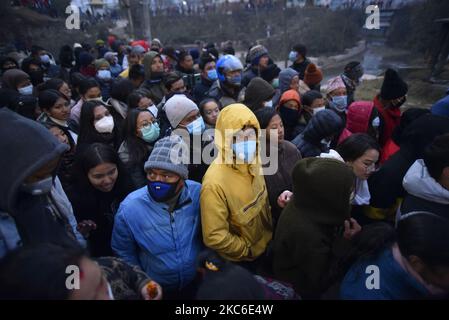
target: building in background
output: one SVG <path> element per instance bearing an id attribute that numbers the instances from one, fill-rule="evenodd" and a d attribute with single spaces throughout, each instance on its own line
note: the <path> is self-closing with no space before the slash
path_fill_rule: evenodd
<path id="1" fill-rule="evenodd" d="M 103 14 L 111 10 L 119 8 L 119 0 L 72 0 L 70 4 L 78 6 L 83 13 L 89 12 L 95 14 Z"/>

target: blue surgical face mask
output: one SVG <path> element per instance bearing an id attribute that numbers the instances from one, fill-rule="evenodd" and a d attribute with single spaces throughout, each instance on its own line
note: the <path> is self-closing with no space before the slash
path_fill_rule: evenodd
<path id="1" fill-rule="evenodd" d="M 176 193 L 176 188 L 178 184 L 179 181 L 175 183 L 155 182 L 148 182 L 148 186 L 147 186 L 150 196 L 157 202 L 163 202 L 168 200 L 174 197 Z"/>
<path id="2" fill-rule="evenodd" d="M 254 159 L 256 155 L 257 143 L 255 140 L 249 140 L 251 141 L 238 142 L 232 145 L 233 150 L 237 158 L 246 163 L 251 163 Z"/>
<path id="3" fill-rule="evenodd" d="M 31 183 L 23 183 L 21 187 L 21 191 L 28 193 L 32 195 L 42 195 L 50 193 L 53 185 L 53 180 L 52 176 L 49 176 L 49 177 L 39 181 Z"/>
<path id="4" fill-rule="evenodd" d="M 237 75 L 233 77 L 227 77 L 227 79 L 228 83 L 229 83 L 234 86 L 240 86 L 241 84 L 242 79 L 242 75 L 240 74 L 238 75 Z"/>
<path id="5" fill-rule="evenodd" d="M 291 51 L 289 54 L 289 58 L 288 56 L 289 61 L 294 62 L 297 60 L 298 54 L 296 51 Z"/>
<path id="6" fill-rule="evenodd" d="M 201 134 L 205 129 L 205 125 L 204 121 L 202 117 L 199 117 L 194 121 L 187 125 L 186 128 L 188 130 L 189 134 L 195 135 L 197 134 Z"/>
<path id="7" fill-rule="evenodd" d="M 160 132 L 160 130 L 159 126 L 156 122 L 152 124 L 141 128 L 140 130 L 142 135 L 142 139 L 147 142 L 150 143 L 154 142 L 159 136 Z"/>
<path id="8" fill-rule="evenodd" d="M 345 95 L 343 96 L 334 96 L 331 101 L 329 101 L 330 106 L 334 109 L 339 112 L 343 112 L 346 111 L 347 107 L 347 96 Z"/>
<path id="9" fill-rule="evenodd" d="M 214 69 L 207 71 L 207 77 L 210 81 L 214 81 L 218 79 L 218 75 L 216 70 Z"/>
<path id="10" fill-rule="evenodd" d="M 46 54 L 41 56 L 40 57 L 41 62 L 45 64 L 49 64 L 50 63 L 50 59 L 49 55 Z"/>
<path id="11" fill-rule="evenodd" d="M 107 80 L 111 79 L 112 75 L 111 76 L 111 71 L 107 70 L 99 70 L 97 74 L 98 78 L 102 79 Z"/>
<path id="12" fill-rule="evenodd" d="M 23 95 L 32 95 L 33 93 L 33 85 L 31 84 L 25 87 L 21 87 L 23 88 L 18 89 L 19 93 Z"/>

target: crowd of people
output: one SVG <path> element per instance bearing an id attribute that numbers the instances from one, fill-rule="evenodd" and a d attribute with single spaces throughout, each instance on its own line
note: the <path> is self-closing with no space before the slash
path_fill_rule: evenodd
<path id="1" fill-rule="evenodd" d="M 0 299 L 372 299 L 446 299 L 449 294 L 449 92 L 430 109 L 406 108 L 408 85 L 395 69 L 387 69 L 377 95 L 369 101 L 357 101 L 357 89 L 365 72 L 359 61 L 348 62 L 341 74 L 324 83 L 322 70 L 307 58 L 307 46 L 296 43 L 289 54 L 290 66 L 282 70 L 270 59 L 270 52 L 262 45 L 251 46 L 243 63 L 230 46 L 222 53 L 211 42 L 199 52 L 166 47 L 158 40 L 128 42 L 111 37 L 91 45 L 87 43 L 62 46 L 56 64 L 45 48 L 35 45 L 29 56 L 18 62 L 14 52 L 0 58 L 0 166 L 3 170 L 0 186 Z M 67 287 L 67 266 L 76 266 L 80 271 L 80 288 Z M 380 274 L 373 288 L 366 285 L 373 264 Z"/>

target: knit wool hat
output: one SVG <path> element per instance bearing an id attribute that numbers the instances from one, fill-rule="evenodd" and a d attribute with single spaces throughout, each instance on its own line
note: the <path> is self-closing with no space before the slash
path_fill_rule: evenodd
<path id="1" fill-rule="evenodd" d="M 139 45 L 135 45 L 137 46 L 133 46 L 131 50 L 131 53 L 134 54 L 138 55 L 142 55 L 146 52 L 144 47 L 143 47 Z"/>
<path id="2" fill-rule="evenodd" d="M 328 81 L 326 92 L 326 94 L 330 94 L 333 91 L 341 88 L 345 88 L 346 90 L 346 87 L 341 77 L 339 76 L 332 78 Z"/>
<path id="3" fill-rule="evenodd" d="M 270 100 L 275 94 L 275 90 L 271 84 L 259 77 L 255 77 L 250 81 L 248 85 L 245 93 L 244 104 L 253 110 L 261 103 Z"/>
<path id="4" fill-rule="evenodd" d="M 176 135 L 172 135 L 157 141 L 149 157 L 144 166 L 144 170 L 155 169 L 166 170 L 175 173 L 185 180 L 188 180 L 188 170 L 185 151 L 187 151 L 187 147 L 181 138 Z"/>
<path id="5" fill-rule="evenodd" d="M 385 100 L 394 100 L 398 98 L 402 97 L 406 95 L 408 91 L 408 85 L 402 79 L 396 71 L 392 69 L 387 69 L 385 75 L 380 94 L 381 98 Z"/>
<path id="6" fill-rule="evenodd" d="M 305 71 L 304 78 L 304 82 L 309 86 L 313 86 L 320 83 L 322 81 L 323 77 L 322 71 L 314 64 L 310 63 L 307 67 Z"/>
<path id="7" fill-rule="evenodd" d="M 279 104 L 281 106 L 288 101 L 292 100 L 297 102 L 299 106 L 300 105 L 301 105 L 300 97 L 299 93 L 295 90 L 291 89 L 292 90 L 288 90 L 282 94 Z"/>
<path id="8" fill-rule="evenodd" d="M 110 64 L 109 63 L 106 59 L 102 58 L 103 59 L 97 59 L 95 62 L 95 68 L 98 70 L 103 67 L 105 67 L 110 68 Z"/>
<path id="9" fill-rule="evenodd" d="M 259 63 L 260 58 L 265 55 L 268 55 L 268 50 L 262 45 L 257 45 L 253 47 L 252 47 L 249 52 L 248 55 L 248 61 L 250 61 L 252 65 L 258 65 Z"/>
<path id="10" fill-rule="evenodd" d="M 166 114 L 171 126 L 173 129 L 177 128 L 180 122 L 184 119 L 186 115 L 195 110 L 199 110 L 196 104 L 192 100 L 188 99 L 185 95 L 181 94 L 176 94 L 166 102 L 164 106 Z"/>

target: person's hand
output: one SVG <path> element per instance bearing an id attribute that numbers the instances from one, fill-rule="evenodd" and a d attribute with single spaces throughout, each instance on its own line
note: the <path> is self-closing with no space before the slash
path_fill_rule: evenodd
<path id="1" fill-rule="evenodd" d="M 277 200 L 277 204 L 278 204 L 280 208 L 284 208 L 291 199 L 291 198 L 293 195 L 294 194 L 290 191 L 286 190 L 287 191 L 282 192 L 279 196 Z"/>
<path id="2" fill-rule="evenodd" d="M 351 218 L 349 219 L 351 220 L 346 220 L 344 223 L 344 232 L 343 237 L 348 240 L 351 240 L 356 234 L 360 232 L 362 228 L 355 219 Z"/>
<path id="3" fill-rule="evenodd" d="M 142 296 L 144 300 L 161 300 L 162 298 L 162 289 L 160 285 L 154 281 L 151 281 L 148 283 L 142 288 L 141 293 Z M 153 296 L 150 295 L 150 292 L 153 291 L 153 289 L 156 294 Z M 149 290 L 148 288 L 154 288 Z"/>
<path id="4" fill-rule="evenodd" d="M 96 229 L 97 227 L 94 221 L 90 220 L 84 220 L 77 224 L 77 230 L 86 238 L 88 238 L 90 234 L 91 231 Z"/>

